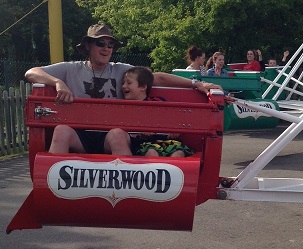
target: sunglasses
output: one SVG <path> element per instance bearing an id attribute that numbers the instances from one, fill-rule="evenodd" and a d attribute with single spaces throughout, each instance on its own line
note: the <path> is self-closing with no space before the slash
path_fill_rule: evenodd
<path id="1" fill-rule="evenodd" d="M 99 47 L 103 47 L 107 46 L 109 48 L 113 48 L 115 44 L 113 42 L 109 42 L 107 43 L 103 41 L 99 40 L 98 39 L 95 43 L 95 45 Z"/>

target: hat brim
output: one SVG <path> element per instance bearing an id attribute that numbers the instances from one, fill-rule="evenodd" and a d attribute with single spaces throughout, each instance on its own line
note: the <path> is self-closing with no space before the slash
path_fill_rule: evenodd
<path id="1" fill-rule="evenodd" d="M 83 54 L 83 55 L 87 56 L 89 55 L 89 51 L 86 49 L 85 44 L 87 42 L 90 40 L 95 40 L 104 37 L 111 38 L 114 42 L 114 51 L 115 51 L 120 48 L 124 46 L 123 42 L 122 42 L 118 40 L 112 36 L 106 35 L 102 35 L 93 37 L 88 36 L 84 36 L 80 44 L 76 45 L 76 47 L 79 53 Z"/>

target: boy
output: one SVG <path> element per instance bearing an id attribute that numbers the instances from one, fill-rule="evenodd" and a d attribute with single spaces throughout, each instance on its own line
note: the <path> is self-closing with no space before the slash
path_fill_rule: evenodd
<path id="1" fill-rule="evenodd" d="M 159 156 L 183 157 L 188 156 L 194 153 L 185 145 L 181 142 L 170 138 L 177 138 L 178 134 L 161 135 L 152 133 L 143 133 L 145 134 L 131 135 L 132 151 L 134 155 Z M 148 97 L 153 83 L 153 73 L 149 69 L 145 67 L 138 66 L 128 69 L 125 73 L 122 87 L 122 91 L 126 100 L 133 100 L 156 101 L 166 101 L 161 97 Z"/>

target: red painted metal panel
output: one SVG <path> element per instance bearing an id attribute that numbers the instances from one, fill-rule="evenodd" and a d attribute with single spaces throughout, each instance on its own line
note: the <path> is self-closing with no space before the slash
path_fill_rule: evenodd
<path id="1" fill-rule="evenodd" d="M 207 103 L 159 102 L 114 100 L 94 99 L 77 99 L 71 104 L 58 104 L 52 99 L 49 100 L 37 97 L 33 98 L 29 98 L 27 113 L 27 125 L 30 127 L 54 127 L 59 124 L 67 124 L 75 128 L 96 129 L 102 129 L 106 130 L 118 127 L 123 127 L 123 129 L 130 131 L 157 131 L 183 133 L 208 133 L 215 134 L 216 130 L 220 130 L 221 126 L 220 118 L 221 114 L 218 110 L 218 106 Z M 42 116 L 38 119 L 34 114 L 35 109 L 39 106 L 43 108 L 48 108 L 57 113 L 53 113 L 47 116 Z M 77 114 L 75 116 L 75 109 Z"/>
<path id="2" fill-rule="evenodd" d="M 29 208 L 21 209 L 18 215 L 18 219 L 14 220 L 8 227 L 8 231 L 16 229 L 37 228 L 46 225 L 60 225 L 96 227 L 118 227 L 152 229 L 185 230 L 191 230 L 193 222 L 200 162 L 199 158 L 191 157 L 178 159 L 174 158 L 148 157 L 127 157 L 107 155 L 83 155 L 39 153 L 36 158 L 33 179 L 33 190 L 30 198 L 27 202 L 27 206 L 31 206 L 32 214 L 28 214 Z"/>

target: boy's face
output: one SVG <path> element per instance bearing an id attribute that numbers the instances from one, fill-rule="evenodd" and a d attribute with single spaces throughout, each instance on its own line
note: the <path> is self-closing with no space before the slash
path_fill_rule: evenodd
<path id="1" fill-rule="evenodd" d="M 144 100 L 146 97 L 146 90 L 147 86 L 146 85 L 141 87 L 140 88 L 137 79 L 137 75 L 133 73 L 127 73 L 124 78 L 123 82 L 122 89 L 125 99 L 130 100 Z"/>
<path id="2" fill-rule="evenodd" d="M 277 61 L 276 60 L 270 59 L 268 62 L 268 67 L 276 67 L 277 65 Z"/>

